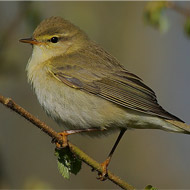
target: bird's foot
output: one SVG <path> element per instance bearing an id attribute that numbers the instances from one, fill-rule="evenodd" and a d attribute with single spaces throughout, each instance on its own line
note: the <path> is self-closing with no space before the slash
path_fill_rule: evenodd
<path id="1" fill-rule="evenodd" d="M 65 131 L 58 133 L 61 137 L 62 135 L 62 143 L 56 141 L 56 139 L 52 139 L 52 143 L 55 143 L 56 144 L 56 148 L 58 149 L 67 147 L 68 145 L 68 140 L 67 136 L 71 133 L 66 132 L 68 131 Z"/>
<path id="2" fill-rule="evenodd" d="M 101 162 L 102 172 L 99 172 L 97 179 L 102 180 L 100 181 L 105 181 L 108 177 L 108 173 L 107 168 L 109 164 L 110 160 L 110 157 L 108 157 L 102 164 Z"/>

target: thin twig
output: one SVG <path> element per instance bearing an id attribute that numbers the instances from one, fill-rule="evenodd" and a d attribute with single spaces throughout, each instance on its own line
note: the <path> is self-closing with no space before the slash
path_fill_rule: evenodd
<path id="1" fill-rule="evenodd" d="M 52 138 L 54 139 L 61 144 L 62 142 L 62 137 L 55 131 L 43 122 L 28 112 L 23 108 L 14 102 L 12 99 L 3 97 L 4 96 L 0 95 L 0 103 L 2 103 L 4 105 L 17 113 L 32 123 Z M 75 155 L 85 163 L 93 168 L 93 170 L 95 170 L 102 173 L 103 171 L 101 165 L 101 164 L 94 160 L 76 146 L 69 142 L 68 143 L 70 149 Z M 134 190 L 135 188 L 126 182 L 120 179 L 120 178 L 109 171 L 108 172 L 108 179 L 123 189 L 130 190 Z"/>

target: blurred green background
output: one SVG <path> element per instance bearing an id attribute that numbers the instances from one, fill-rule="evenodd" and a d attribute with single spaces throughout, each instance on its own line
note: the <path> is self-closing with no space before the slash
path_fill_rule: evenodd
<path id="1" fill-rule="evenodd" d="M 118 59 L 128 70 L 138 75 L 156 92 L 160 104 L 167 110 L 189 123 L 190 103 L 189 99 L 190 95 L 189 80 L 190 64 L 189 60 L 190 50 L 190 41 L 183 32 L 184 17 L 171 10 L 166 10 L 164 14 L 169 18 L 169 27 L 167 32 L 163 33 L 145 24 L 143 20 L 143 12 L 146 2 L 0 2 L 0 94 L 11 98 L 26 109 L 58 131 L 62 130 L 49 118 L 45 115 L 27 81 L 25 69 L 28 60 L 31 54 L 32 48 L 28 45 L 17 42 L 21 38 L 30 37 L 33 31 L 40 21 L 51 16 L 61 16 L 83 29 L 90 37 Z M 81 172 L 76 176 L 72 175 L 70 180 L 65 180 L 59 173 L 57 169 L 56 157 L 54 155 L 54 145 L 50 143 L 51 139 L 15 113 L 0 105 L 0 189 L 19 189 L 23 188 L 34 189 L 114 189 L 119 188 L 109 181 L 103 182 L 96 180 L 97 172 L 91 172 L 89 167 L 83 164 Z M 149 184 L 162 189 L 190 189 L 190 136 L 181 134 L 169 133 L 157 130 L 131 130 L 126 133 L 115 153 L 109 168 L 116 174 L 137 188 L 142 188 Z M 112 146 L 118 134 L 114 134 L 104 138 L 90 138 L 77 135 L 70 137 L 71 141 L 99 162 L 104 161 Z M 190 2 L 181 2 L 182 6 L 190 6 Z"/>

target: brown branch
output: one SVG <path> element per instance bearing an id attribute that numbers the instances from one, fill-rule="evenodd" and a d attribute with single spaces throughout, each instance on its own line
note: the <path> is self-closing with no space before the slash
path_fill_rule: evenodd
<path id="1" fill-rule="evenodd" d="M 54 139 L 61 144 L 62 142 L 62 137 L 55 131 L 43 122 L 42 122 L 37 118 L 28 112 L 20 106 L 13 101 L 12 99 L 3 97 L 4 96 L 0 95 L 0 103 L 1 103 L 7 107 L 14 111 L 32 123 L 52 138 Z M 101 166 L 98 162 L 94 160 L 76 146 L 69 142 L 68 143 L 70 149 L 75 155 L 85 163 L 93 168 L 93 170 L 95 170 L 102 173 L 103 171 Z M 135 188 L 126 182 L 122 180 L 117 176 L 112 173 L 108 170 L 108 179 L 123 189 L 130 190 L 134 190 Z"/>
<path id="2" fill-rule="evenodd" d="M 167 1 L 166 4 L 166 8 L 167 8 L 171 9 L 179 13 L 180 14 L 181 14 L 186 17 L 190 17 L 190 9 L 185 8 L 180 6 L 173 2 L 169 1 Z"/>

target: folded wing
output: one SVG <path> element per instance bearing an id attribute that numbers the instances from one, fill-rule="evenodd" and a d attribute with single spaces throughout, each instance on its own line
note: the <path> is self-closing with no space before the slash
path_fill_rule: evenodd
<path id="1" fill-rule="evenodd" d="M 58 57 L 57 59 L 58 63 L 51 66 L 51 72 L 58 80 L 71 87 L 85 92 L 93 94 L 108 101 L 112 102 L 124 108 L 129 108 L 141 112 L 152 115 L 156 115 L 162 118 L 166 119 L 170 119 L 174 120 L 181 121 L 180 119 L 174 116 L 166 111 L 158 104 L 155 93 L 147 86 L 144 84 L 140 78 L 124 69 L 123 67 L 118 66 L 114 66 L 114 68 L 110 68 L 110 65 L 106 67 L 105 65 L 95 65 L 90 62 L 84 65 L 83 59 L 79 58 L 81 59 L 77 59 L 80 64 L 76 62 L 70 61 L 66 59 L 63 64 Z"/>

